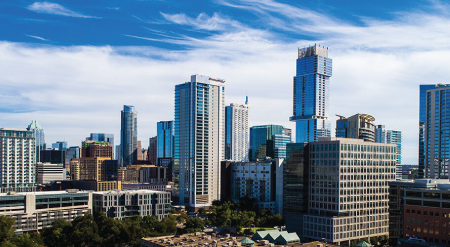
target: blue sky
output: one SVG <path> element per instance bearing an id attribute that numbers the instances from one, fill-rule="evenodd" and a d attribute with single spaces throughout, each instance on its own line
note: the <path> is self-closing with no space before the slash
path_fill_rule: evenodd
<path id="1" fill-rule="evenodd" d="M 376 124 L 403 131 L 405 164 L 417 164 L 418 110 L 419 84 L 449 83 L 448 58 L 450 54 L 450 7 L 445 1 L 321 1 L 229 0 L 201 1 L 112 0 L 96 1 L 88 0 L 66 1 L 3 1 L 0 6 L 0 127 L 26 127 L 32 119 L 37 119 L 45 129 L 48 143 L 66 139 L 70 145 L 77 145 L 92 132 L 114 133 L 118 143 L 120 126 L 120 110 L 124 104 L 135 105 L 139 114 L 138 131 L 144 147 L 148 143 L 148 139 L 156 134 L 156 121 L 173 119 L 173 90 L 175 85 L 188 80 L 190 75 L 197 73 L 223 78 L 227 81 L 226 102 L 243 103 L 245 95 L 249 95 L 251 106 L 250 125 L 279 124 L 294 128 L 288 119 L 292 112 L 292 78 L 295 73 L 295 61 L 298 48 L 316 43 L 329 47 L 329 54 L 333 61 L 333 75 L 331 82 L 329 117 L 332 121 L 336 120 L 335 114 L 349 116 L 359 112 L 374 115 Z"/>

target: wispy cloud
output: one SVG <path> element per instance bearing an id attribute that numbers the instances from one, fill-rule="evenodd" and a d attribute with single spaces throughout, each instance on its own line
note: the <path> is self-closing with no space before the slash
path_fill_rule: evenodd
<path id="1" fill-rule="evenodd" d="M 214 31 L 227 31 L 232 30 L 234 31 L 241 30 L 245 27 L 241 23 L 235 20 L 229 19 L 231 18 L 224 17 L 217 13 L 214 13 L 211 17 L 204 13 L 200 13 L 196 18 L 192 18 L 184 14 L 168 14 L 161 12 L 161 14 L 166 20 L 176 24 L 190 26 L 196 29 Z"/>
<path id="2" fill-rule="evenodd" d="M 49 41 L 49 40 L 39 36 L 25 34 L 25 36 L 26 36 L 37 39 L 43 41 Z"/>
<path id="3" fill-rule="evenodd" d="M 82 18 L 101 18 L 99 17 L 91 16 L 82 14 L 68 9 L 61 5 L 56 3 L 46 2 L 36 2 L 26 7 L 30 10 L 38 13 L 49 14 L 65 16 L 71 17 Z"/>

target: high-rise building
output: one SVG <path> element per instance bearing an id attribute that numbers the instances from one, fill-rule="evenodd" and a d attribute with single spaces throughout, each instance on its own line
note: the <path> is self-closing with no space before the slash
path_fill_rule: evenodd
<path id="1" fill-rule="evenodd" d="M 315 141 L 320 137 L 327 137 L 331 136 L 331 124 L 328 119 L 330 78 L 332 75 L 332 59 L 328 57 L 328 48 L 316 45 L 298 50 L 298 56 L 296 70 L 296 75 L 294 78 L 293 115 L 289 120 L 296 122 L 296 142 L 301 143 Z"/>
<path id="2" fill-rule="evenodd" d="M 28 125 L 27 130 L 33 132 L 33 136 L 35 137 L 36 145 L 36 151 L 34 163 L 36 163 L 40 161 L 40 151 L 46 149 L 45 136 L 44 130 L 43 129 L 39 123 L 35 120 L 31 120 L 33 121 Z"/>
<path id="3" fill-rule="evenodd" d="M 100 133 L 90 133 L 90 136 L 86 138 L 86 140 L 102 142 L 109 142 L 113 148 L 114 146 L 114 134 Z"/>
<path id="4" fill-rule="evenodd" d="M 275 157 L 275 147 L 277 150 L 278 155 L 278 149 L 280 149 L 281 156 L 285 156 L 285 143 L 290 142 L 291 138 L 288 134 L 292 131 L 280 125 L 262 125 L 260 126 L 254 126 L 250 128 L 250 147 L 249 152 L 251 161 L 262 160 L 268 156 L 272 158 L 284 158 L 282 157 Z M 274 145 L 274 135 L 278 135 L 276 145 Z"/>
<path id="5" fill-rule="evenodd" d="M 72 160 L 70 169 L 72 173 L 72 180 L 77 180 L 100 181 L 108 181 L 113 180 L 110 175 L 111 173 L 109 166 L 111 166 L 117 170 L 117 163 L 112 162 L 111 157 L 85 157 L 77 160 L 76 159 Z M 117 176 L 114 177 L 117 179 Z"/>
<path id="6" fill-rule="evenodd" d="M 173 158 L 173 138 L 174 132 L 173 125 L 173 121 L 161 121 L 157 123 L 157 136 L 156 140 L 157 142 L 156 155 L 158 159 L 161 158 Z"/>
<path id="7" fill-rule="evenodd" d="M 137 156 L 137 140 L 138 142 L 137 135 L 137 113 L 134 108 L 134 106 L 124 105 L 124 109 L 121 113 L 121 160 L 120 160 L 122 167 L 133 163 Z"/>
<path id="8" fill-rule="evenodd" d="M 420 98 L 419 103 L 420 101 L 419 114 L 419 154 L 418 167 L 419 165 L 418 176 L 420 178 L 425 178 L 425 124 L 427 117 L 427 112 L 426 114 L 427 106 L 427 90 L 436 88 L 438 86 L 436 85 L 420 85 Z"/>
<path id="9" fill-rule="evenodd" d="M 77 159 L 81 158 L 81 148 L 77 146 L 73 146 L 75 147 L 69 147 L 66 152 L 65 161 L 66 168 L 69 165 L 71 160 L 73 159 Z"/>
<path id="10" fill-rule="evenodd" d="M 52 149 L 47 149 L 45 150 L 41 150 L 40 155 L 40 162 L 44 163 L 61 164 L 67 164 L 65 163 L 66 159 L 65 156 L 66 152 L 62 150 Z"/>
<path id="11" fill-rule="evenodd" d="M 397 144 L 397 157 L 396 176 L 396 180 L 401 180 L 402 178 L 402 165 L 401 167 L 402 161 L 402 135 L 401 131 L 395 130 L 386 129 L 384 125 L 378 125 L 376 129 L 376 142 L 381 143 Z"/>
<path id="12" fill-rule="evenodd" d="M 1 191 L 30 191 L 35 190 L 35 166 L 36 168 L 35 160 L 36 150 L 34 133 L 31 131 L 19 129 L 4 128 L 0 128 L 0 187 Z"/>
<path id="13" fill-rule="evenodd" d="M 48 184 L 52 182 L 53 181 L 62 180 L 66 179 L 66 172 L 63 164 L 59 164 L 43 163 L 40 162 L 36 164 L 36 183 L 39 184 Z"/>
<path id="14" fill-rule="evenodd" d="M 248 101 L 248 97 L 244 105 L 235 104 L 233 103 L 229 106 L 225 107 L 225 143 L 225 159 L 235 161 L 249 161 L 249 129 L 248 108 L 249 110 Z"/>
<path id="15" fill-rule="evenodd" d="M 291 136 L 290 136 L 283 134 L 277 134 L 273 135 L 272 140 L 268 140 L 267 143 L 267 156 L 275 158 L 284 159 L 286 158 L 286 145 L 291 142 Z"/>
<path id="16" fill-rule="evenodd" d="M 87 140 L 83 142 L 82 143 L 82 156 L 83 158 L 94 157 L 108 157 L 112 159 L 113 157 L 113 149 L 112 145 L 108 142 L 102 141 L 93 141 Z"/>
<path id="17" fill-rule="evenodd" d="M 148 159 L 152 165 L 157 163 L 157 136 L 156 136 L 149 139 L 148 155 Z"/>
<path id="18" fill-rule="evenodd" d="M 449 179 L 450 145 L 449 147 L 450 139 L 450 85 L 441 85 L 439 84 L 430 89 L 425 90 L 427 87 L 421 87 L 421 97 L 423 96 L 423 89 L 425 91 L 425 106 L 421 104 L 423 99 L 421 98 L 420 115 L 421 120 L 423 120 L 424 109 L 425 111 L 425 120 L 422 134 L 424 134 L 424 143 L 421 145 L 424 150 L 424 166 L 419 162 L 419 176 L 424 167 L 425 176 L 426 178 L 445 179 Z"/>
<path id="19" fill-rule="evenodd" d="M 175 110 L 174 133 L 174 178 L 175 188 L 178 192 L 179 204 L 194 207 L 210 206 L 213 200 L 220 199 L 220 163 L 225 157 L 225 107 L 224 103 L 225 93 L 225 80 L 213 78 L 208 76 L 192 75 L 190 81 L 182 84 L 176 85 L 175 90 Z"/>
<path id="20" fill-rule="evenodd" d="M 336 137 L 343 138 L 347 138 L 362 139 L 366 141 L 375 142 L 376 140 L 376 128 L 374 124 L 375 119 L 373 116 L 366 114 L 362 114 L 358 113 L 348 118 L 342 116 L 338 116 L 339 118 L 336 122 Z"/>
<path id="21" fill-rule="evenodd" d="M 308 197 L 307 212 L 303 217 L 303 232 L 304 237 L 312 239 L 324 240 L 337 244 L 365 238 L 389 235 L 389 217 L 388 210 L 389 182 L 395 181 L 395 168 L 397 157 L 396 144 L 384 144 L 364 141 L 360 139 L 340 138 L 328 138 L 320 138 L 317 142 L 309 142 Z"/>
<path id="22" fill-rule="evenodd" d="M 57 141 L 56 143 L 52 143 L 52 149 L 63 151 L 66 151 L 68 145 L 66 141 Z"/>

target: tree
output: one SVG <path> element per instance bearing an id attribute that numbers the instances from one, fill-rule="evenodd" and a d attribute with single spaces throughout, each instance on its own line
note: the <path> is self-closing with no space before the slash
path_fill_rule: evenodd
<path id="1" fill-rule="evenodd" d="M 15 230 L 13 227 L 15 223 L 15 221 L 13 218 L 6 216 L 0 216 L 0 245 L 3 246 L 3 242 L 11 240 L 14 236 L 15 234 Z"/>
<path id="2" fill-rule="evenodd" d="M 204 228 L 204 221 L 198 218 L 189 218 L 186 222 L 185 227 L 185 231 L 188 233 L 198 232 L 203 230 Z"/>
<path id="3" fill-rule="evenodd" d="M 73 232 L 73 241 L 74 245 L 79 246 L 97 246 L 102 243 L 102 239 L 98 233 L 98 227 L 96 223 L 92 214 L 86 214 L 81 217 L 77 217 L 72 223 L 74 231 Z"/>
<path id="4" fill-rule="evenodd" d="M 112 218 L 106 216 L 105 212 L 101 212 L 95 215 L 95 223 L 96 221 L 98 227 L 99 235 L 103 240 L 102 245 L 105 246 L 112 246 L 116 244 L 126 243 L 119 237 L 120 233 L 120 226 L 121 222 Z"/>
<path id="5" fill-rule="evenodd" d="M 63 219 L 59 219 L 59 220 L 54 221 L 50 227 L 47 227 L 42 230 L 42 237 L 44 242 L 46 246 L 51 247 L 60 247 L 68 246 L 72 245 L 72 237 L 73 227 L 71 223 Z"/>

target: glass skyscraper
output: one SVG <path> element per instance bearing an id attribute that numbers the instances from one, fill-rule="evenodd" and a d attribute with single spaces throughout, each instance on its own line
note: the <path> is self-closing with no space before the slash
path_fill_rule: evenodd
<path id="1" fill-rule="evenodd" d="M 428 85 L 421 87 L 420 114 L 420 120 L 425 120 L 423 127 L 423 145 L 424 157 L 423 167 L 419 166 L 419 169 L 424 169 L 424 178 L 449 179 L 450 145 L 450 85 L 440 85 Z M 423 104 L 423 95 L 425 95 L 425 104 Z M 425 111 L 425 117 L 423 114 Z"/>
<path id="2" fill-rule="evenodd" d="M 397 149 L 396 150 L 397 154 L 396 173 L 396 180 L 401 180 L 402 178 L 402 165 L 401 167 L 402 161 L 402 132 L 397 130 L 394 130 L 386 129 L 384 125 L 378 125 L 376 129 L 376 142 L 380 143 L 395 144 L 396 144 Z"/>
<path id="3" fill-rule="evenodd" d="M 114 134 L 100 133 L 90 133 L 90 137 L 87 137 L 86 140 L 96 141 L 101 142 L 109 142 L 113 148 L 114 146 Z"/>
<path id="4" fill-rule="evenodd" d="M 291 131 L 283 126 L 279 125 L 262 125 L 260 126 L 254 126 L 250 128 L 250 160 L 252 161 L 261 160 L 268 156 L 272 158 L 283 158 L 286 154 L 285 143 L 289 143 L 291 139 L 290 133 Z M 277 148 L 277 156 L 279 150 L 282 157 L 276 157 L 275 150 Z M 276 140 L 275 140 L 274 136 L 277 136 Z"/>
<path id="5" fill-rule="evenodd" d="M 332 59 L 328 57 L 328 48 L 316 45 L 298 50 L 298 56 L 296 70 L 296 75 L 294 79 L 293 115 L 289 120 L 296 122 L 296 142 L 299 143 L 315 141 L 320 137 L 327 137 L 331 136 L 331 124 L 328 119 L 329 99 L 329 90 L 330 84 L 329 80 L 332 75 Z"/>
<path id="6" fill-rule="evenodd" d="M 196 208 L 211 205 L 212 201 L 220 198 L 220 162 L 224 160 L 225 128 L 225 108 L 224 104 L 225 92 L 225 81 L 207 76 L 193 75 L 190 81 L 182 84 L 176 85 L 175 90 L 175 110 L 174 133 L 174 172 L 175 196 L 178 196 L 180 205 L 184 205 Z"/>
<path id="7" fill-rule="evenodd" d="M 225 107 L 225 143 L 225 159 L 235 161 L 248 161 L 249 151 L 249 137 L 248 114 L 248 99 L 247 97 L 244 105 L 237 104 L 233 103 L 229 106 Z"/>
<path id="8" fill-rule="evenodd" d="M 418 174 L 419 178 L 425 178 L 425 137 L 425 124 L 427 117 L 426 113 L 427 107 L 427 99 L 426 101 L 427 94 L 427 90 L 433 89 L 436 88 L 436 85 L 420 85 L 420 96 L 419 119 L 419 153 L 418 170 Z"/>
<path id="9" fill-rule="evenodd" d="M 172 158 L 173 156 L 173 137 L 174 133 L 173 126 L 173 121 L 161 121 L 157 123 L 157 158 Z"/>
<path id="10" fill-rule="evenodd" d="M 137 113 L 135 110 L 134 106 L 124 105 L 124 109 L 121 113 L 121 153 L 120 151 L 121 157 L 121 166 L 126 166 L 132 164 L 137 157 Z"/>
<path id="11" fill-rule="evenodd" d="M 35 137 L 36 153 L 34 157 L 35 158 L 34 163 L 36 163 L 40 161 L 40 151 L 46 149 L 45 136 L 45 135 L 44 131 L 42 127 L 36 120 L 32 120 L 32 122 L 28 125 L 27 130 L 33 132 L 33 136 Z"/>

